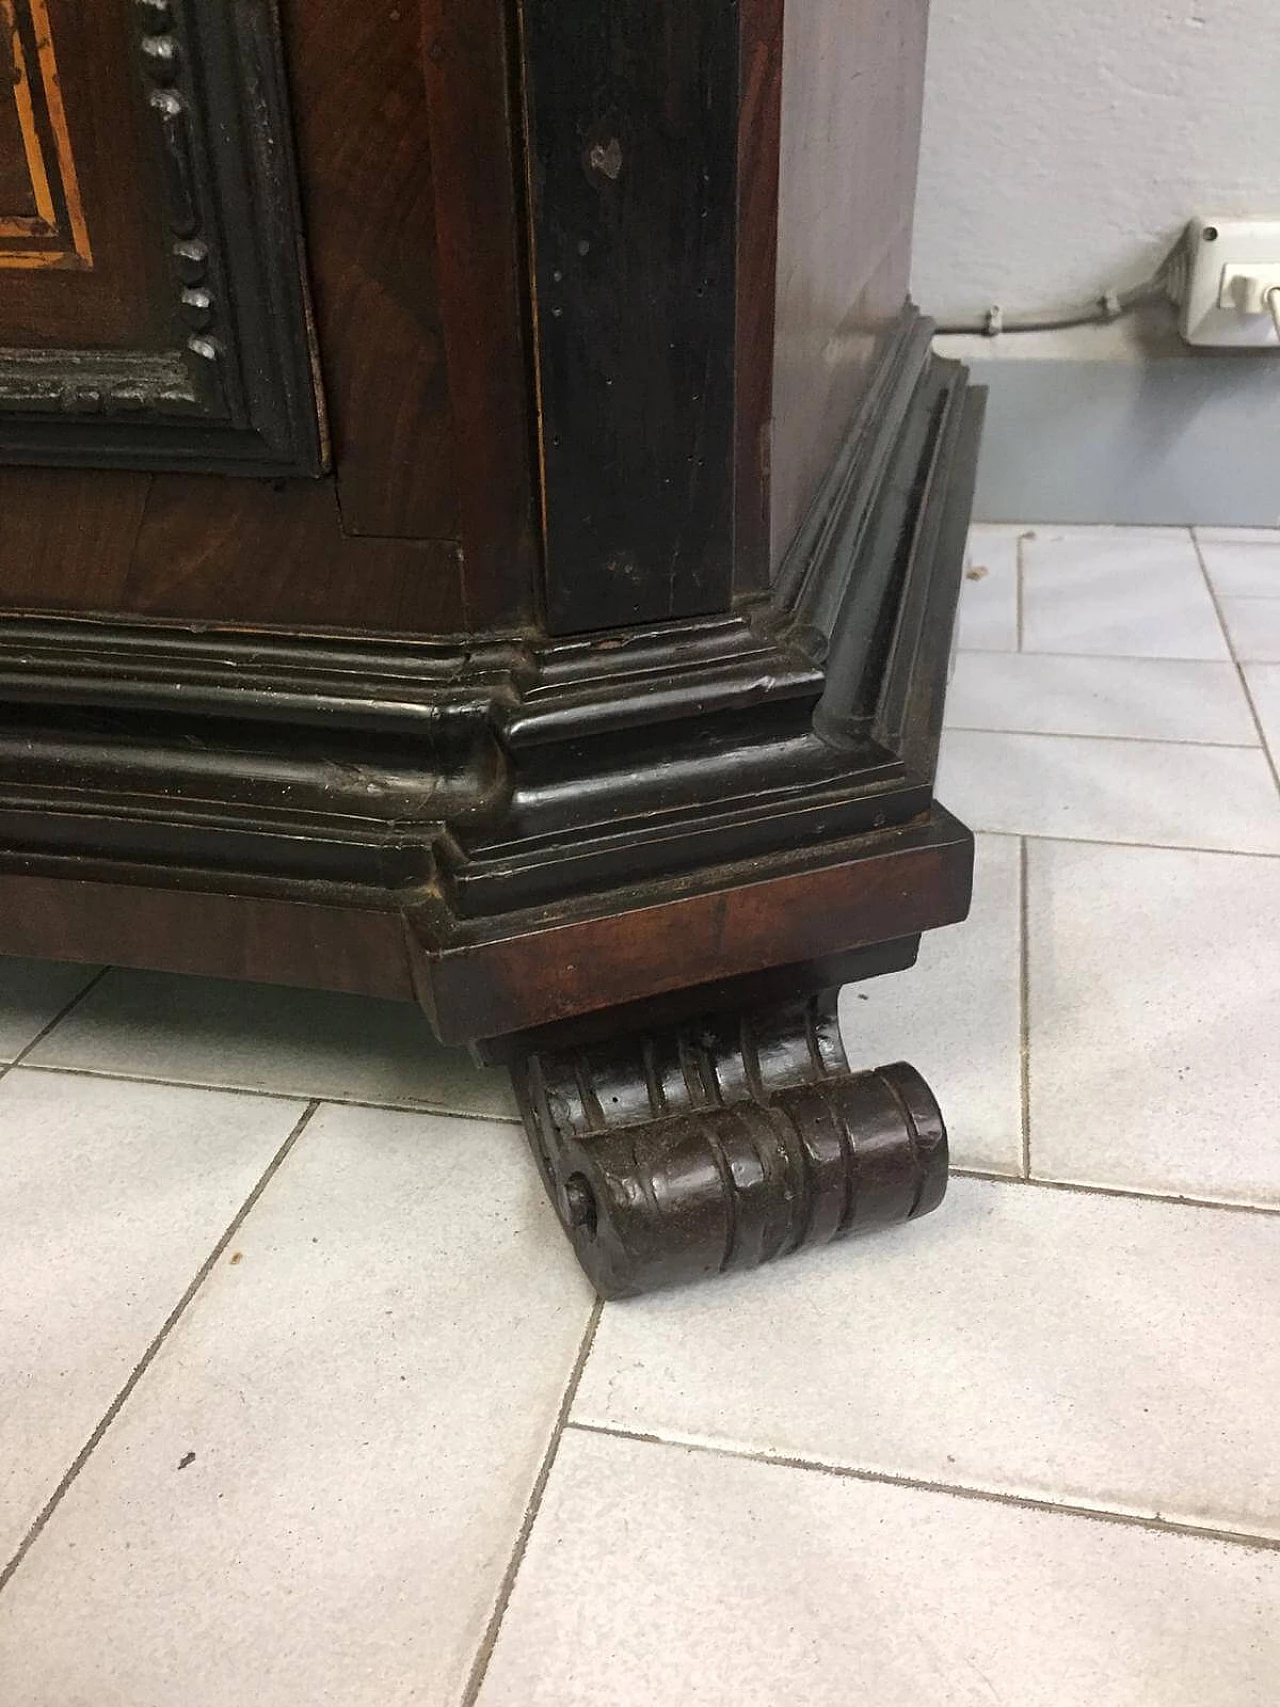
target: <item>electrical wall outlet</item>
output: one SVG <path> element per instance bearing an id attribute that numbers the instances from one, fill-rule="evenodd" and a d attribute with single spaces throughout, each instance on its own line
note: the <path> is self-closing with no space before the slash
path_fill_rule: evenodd
<path id="1" fill-rule="evenodd" d="M 1280 284 L 1280 221 L 1195 219 L 1188 228 L 1186 274 L 1181 303 L 1181 330 L 1183 338 L 1192 345 L 1232 348 L 1280 349 L 1280 338 L 1266 300 L 1266 289 Z"/>

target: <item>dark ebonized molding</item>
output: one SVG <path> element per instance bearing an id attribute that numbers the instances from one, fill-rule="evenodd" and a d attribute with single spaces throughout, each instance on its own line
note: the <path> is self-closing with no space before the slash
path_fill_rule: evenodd
<path id="1" fill-rule="evenodd" d="M 964 916 L 969 901 L 972 837 L 933 801 L 933 774 L 981 410 L 959 367 L 930 357 L 927 326 L 909 313 L 887 348 L 874 389 L 773 593 L 718 616 L 562 640 L 457 644 L 305 639 L 64 620 L 0 621 L 0 871 L 37 879 L 64 871 L 177 896 L 234 890 L 275 906 L 378 909 L 399 919 L 415 992 L 447 1041 L 522 1033 L 645 997 L 905 941 Z M 227 969 L 213 944 L 187 955 L 193 969 Z M 387 990 L 403 993 L 404 965 L 387 968 Z M 18 942 L 16 921 L 0 932 L 0 948 Z"/>
<path id="2" fill-rule="evenodd" d="M 138 93 L 157 163 L 172 302 L 172 340 L 164 348 L 115 351 L 84 349 L 0 349 L 0 462 L 202 470 L 271 475 L 315 475 L 325 467 L 325 452 L 310 333 L 284 69 L 276 12 L 270 0 L 134 0 Z"/>
<path id="3" fill-rule="evenodd" d="M 541 451 L 546 479 L 547 626 L 560 635 L 671 619 L 729 607 L 734 568 L 735 270 L 740 21 L 737 0 L 613 0 L 605 7 L 576 0 L 525 0 L 522 11 L 537 352 L 541 400 Z"/>

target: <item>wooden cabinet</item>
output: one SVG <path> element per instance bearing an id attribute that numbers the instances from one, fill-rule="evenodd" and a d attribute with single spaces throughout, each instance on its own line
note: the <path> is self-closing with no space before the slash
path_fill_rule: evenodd
<path id="1" fill-rule="evenodd" d="M 612 1293 L 741 1265 L 932 1207 L 946 1182 L 945 1132 L 931 1096 L 908 1068 L 853 1074 L 831 1017 L 834 986 L 911 964 L 922 931 L 961 919 L 968 905 L 972 840 L 931 794 L 981 410 L 961 368 L 931 356 L 929 330 L 906 298 L 926 16 L 916 0 L 404 0 L 371 6 L 320 0 L 0 0 L 13 59 L 13 101 L 0 130 L 0 949 L 393 995 L 422 1003 L 442 1037 L 512 1066 L 548 1186 L 589 1272 Z"/>

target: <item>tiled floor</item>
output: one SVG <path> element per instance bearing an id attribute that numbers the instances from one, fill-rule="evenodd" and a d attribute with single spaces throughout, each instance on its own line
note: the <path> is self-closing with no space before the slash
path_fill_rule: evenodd
<path id="1" fill-rule="evenodd" d="M 690 1292 L 597 1311 L 544 1204 L 503 1082 L 436 1048 L 413 1012 L 369 1002 L 109 971 L 0 962 L 0 1199 L 0 1701 L 6 1707 L 446 1704 L 450 1707 L 802 1707 L 1277 1707 L 1280 1689 L 1280 534 L 996 527 L 974 530 L 940 793 L 982 833 L 973 920 L 927 941 L 916 970 L 845 992 L 841 1013 L 855 1060 L 914 1059 L 948 1108 L 958 1177 L 943 1211 L 919 1226 Z"/>

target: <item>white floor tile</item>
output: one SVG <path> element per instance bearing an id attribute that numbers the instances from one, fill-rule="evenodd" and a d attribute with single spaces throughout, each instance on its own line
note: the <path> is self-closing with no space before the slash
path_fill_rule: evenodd
<path id="1" fill-rule="evenodd" d="M 1221 600 L 1222 612 L 1236 657 L 1242 662 L 1280 662 L 1280 598 L 1230 597 Z"/>
<path id="2" fill-rule="evenodd" d="M 943 741 L 937 791 L 943 802 L 973 828 L 1005 834 L 1219 849 L 1269 854 L 1280 853 L 1280 802 L 1262 749 L 1199 747 L 1135 741 L 950 730 Z"/>
<path id="3" fill-rule="evenodd" d="M 1117 737 L 1230 745 L 1257 745 L 1257 734 L 1234 664 L 1166 659 L 1129 659 L 1020 654 L 959 654 L 947 701 L 947 722 L 950 727 L 995 731 Z"/>
<path id="4" fill-rule="evenodd" d="M 1229 654 L 1189 531 L 1130 529 L 1059 534 L 1043 529 L 1023 545 L 1023 650 L 1028 652 L 1226 660 Z"/>
<path id="5" fill-rule="evenodd" d="M 1034 843 L 1029 845 L 1029 908 L 1031 1159 L 1035 1176 L 1253 1203 L 1280 1204 L 1280 1126 L 1275 1104 L 1280 1083 L 1280 861 L 1208 853 Z"/>
<path id="6" fill-rule="evenodd" d="M 433 1109 L 515 1119 L 517 1112 L 506 1073 L 474 1067 L 463 1050 L 446 1049 L 436 1041 L 424 1016 L 410 1004 L 272 986 L 116 970 L 31 1055 L 33 1063 L 311 1096 L 377 1102 L 420 1104 Z"/>
<path id="7" fill-rule="evenodd" d="M 1271 534 L 1265 543 L 1253 540 L 1241 541 L 1209 540 L 1200 535 L 1200 547 L 1205 566 L 1215 590 L 1221 597 L 1280 597 L 1280 533 Z"/>
<path id="8" fill-rule="evenodd" d="M 954 1165 L 1013 1174 L 1020 1172 L 1022 1148 L 1020 968 L 1020 849 L 1016 838 L 978 837 L 973 911 L 964 926 L 926 934 L 916 968 L 847 988 L 842 995 L 840 1020 L 852 1064 L 869 1067 L 908 1058 L 923 1074 L 944 1107 Z"/>
<path id="9" fill-rule="evenodd" d="M 91 1699 L 97 1707 L 341 1704 L 456 1703 L 490 1615 L 589 1315 L 590 1300 L 517 1134 L 507 1125 L 332 1107 L 319 1113 L 236 1236 L 238 1263 L 228 1255 L 209 1278 L 0 1598 L 0 1696 L 8 1707 L 45 1707 Z"/>
<path id="10" fill-rule="evenodd" d="M 986 651 L 1016 651 L 1018 644 L 1018 539 L 1025 530 L 1013 525 L 979 525 L 971 529 L 957 620 L 957 644 L 963 648 Z"/>
<path id="11" fill-rule="evenodd" d="M 40 1032 L 96 974 L 99 968 L 33 960 L 17 957 L 0 957 L 0 1063 L 11 1061 L 25 1049 Z"/>
<path id="12" fill-rule="evenodd" d="M 6 1563 L 299 1118 L 304 1105 L 215 1092 L 94 1080 L 15 1069 L 0 1084 L 0 1568 Z"/>
<path id="13" fill-rule="evenodd" d="M 577 1421 L 918 1479 L 1273 1537 L 1280 1536 L 1280 1455 L 1275 1452 L 1275 1413 L 1280 1400 L 1280 1222 L 1274 1216 L 959 1178 L 941 1210 L 908 1229 L 783 1262 L 767 1272 L 605 1310 L 572 1414 Z"/>
<path id="14" fill-rule="evenodd" d="M 1244 671 L 1265 738 L 1274 758 L 1280 761 L 1280 664 L 1251 664 L 1244 667 Z"/>
<path id="15" fill-rule="evenodd" d="M 570 1431 L 565 1436 L 479 1699 L 482 1707 L 847 1707 L 852 1702 L 905 1707 L 1272 1707 L 1280 1664 L 1280 1554 L 1115 1524 Z"/>

